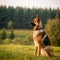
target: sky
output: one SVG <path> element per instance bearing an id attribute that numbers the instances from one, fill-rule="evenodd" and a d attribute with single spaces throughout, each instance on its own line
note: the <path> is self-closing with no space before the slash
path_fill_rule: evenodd
<path id="1" fill-rule="evenodd" d="M 34 8 L 59 8 L 60 10 L 60 0 L 0 0 L 0 7 L 1 5 L 5 6 L 6 4 L 7 7 L 10 6 L 16 7 L 17 6 L 30 8 L 36 7 Z"/>

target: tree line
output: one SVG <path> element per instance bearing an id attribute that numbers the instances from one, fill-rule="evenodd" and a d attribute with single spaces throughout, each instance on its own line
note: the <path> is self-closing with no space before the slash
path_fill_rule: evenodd
<path id="1" fill-rule="evenodd" d="M 38 8 L 38 9 L 33 7 L 32 9 L 28 8 L 24 7 L 26 8 L 20 7 L 16 7 L 16 8 L 9 6 L 8 8 L 5 6 L 0 6 L 0 29 L 3 28 L 12 28 L 10 27 L 17 29 L 31 29 L 30 24 L 29 26 L 29 22 L 33 20 L 36 16 L 38 13 L 39 15 L 39 16 L 41 19 L 44 25 L 49 18 L 52 19 L 56 17 L 57 15 L 60 20 L 60 9 L 59 8 L 55 9 L 50 9 L 52 8 L 46 9 L 48 8 L 42 9 L 44 8 Z"/>

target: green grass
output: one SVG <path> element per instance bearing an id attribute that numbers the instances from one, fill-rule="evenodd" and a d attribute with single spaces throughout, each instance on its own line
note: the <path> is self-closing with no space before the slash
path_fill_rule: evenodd
<path id="1" fill-rule="evenodd" d="M 33 31 L 31 30 L 25 30 L 15 29 L 14 31 L 15 37 L 19 38 L 17 37 L 23 38 L 29 35 L 33 35 L 32 34 Z M 7 38 L 8 38 L 9 34 L 10 36 L 11 31 L 12 30 L 6 30 Z M 2 34 L 3 30 L 0 30 L 0 36 Z"/>
<path id="2" fill-rule="evenodd" d="M 21 44 L 32 44 L 33 43 L 32 34 L 32 30 L 22 30 L 18 29 L 16 30 L 15 28 L 14 32 L 15 38 L 14 37 L 13 41 L 17 41 L 16 43 L 17 45 L 19 41 L 20 43 Z M 6 36 L 7 34 L 6 40 L 10 40 L 12 43 L 12 39 L 11 41 L 9 38 L 11 31 L 12 30 L 6 30 Z M 3 40 L 1 40 L 1 37 L 3 30 L 0 30 L 0 43 L 1 42 L 5 43 L 5 41 Z M 15 42 L 13 42 L 13 43 L 14 43 Z"/>
<path id="3" fill-rule="evenodd" d="M 2 42 L 4 43 L 0 45 L 0 60 L 60 60 L 60 58 L 56 57 L 51 58 L 39 56 L 34 56 L 34 46 L 33 43 L 34 45 L 32 38 L 32 32 L 34 31 L 30 30 L 14 30 L 15 37 L 16 38 L 10 41 L 12 42 L 13 41 L 13 43 L 12 43 L 9 43 L 9 42 L 10 39 L 8 38 L 10 34 L 10 30 L 6 30 L 7 38 L 5 40 L 1 40 L 0 38 L 0 42 Z M 55 55 L 60 56 L 60 47 L 53 47 L 54 53 Z M 17 43 L 21 44 L 22 42 L 22 45 L 16 45 L 12 44 L 15 43 L 19 44 Z M 1 38 L 2 31 L 1 29 L 0 32 L 0 36 Z M 30 45 L 23 45 L 25 44 L 32 44 Z M 6 45 L 6 43 L 8 43 L 10 44 L 9 45 Z"/>
<path id="4" fill-rule="evenodd" d="M 56 57 L 51 58 L 39 56 L 38 57 L 33 55 L 34 53 L 34 46 L 32 45 L 15 45 L 12 44 L 8 45 L 0 45 L 0 60 L 60 60 L 60 58 Z M 53 47 L 54 51 L 55 56 L 56 55 L 60 55 L 60 47 Z"/>

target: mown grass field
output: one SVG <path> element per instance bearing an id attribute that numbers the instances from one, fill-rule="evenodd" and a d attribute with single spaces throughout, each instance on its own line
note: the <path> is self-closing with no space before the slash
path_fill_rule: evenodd
<path id="1" fill-rule="evenodd" d="M 14 34 L 15 34 L 15 40 L 11 40 L 11 41 L 13 41 L 14 43 L 16 43 L 17 41 L 19 42 L 23 42 L 22 45 L 20 43 L 17 44 L 13 44 L 13 43 L 6 44 L 6 41 L 8 43 L 9 41 L 8 40 L 10 40 L 8 37 L 10 33 L 10 30 L 6 30 L 6 33 L 7 33 L 7 38 L 5 39 L 5 41 L 3 40 L 4 44 L 0 44 L 0 60 L 60 60 L 60 58 L 59 57 L 53 57 L 54 58 L 42 57 L 42 56 L 34 56 L 34 44 L 32 39 L 32 30 L 14 30 Z M 55 55 L 60 56 L 60 47 L 55 47 L 54 45 L 53 50 L 54 50 L 54 53 Z M 30 41 L 32 41 L 32 45 L 30 44 L 29 46 L 28 43 L 31 43 Z M 0 30 L 0 36 L 1 36 L 2 30 Z M 19 41 L 18 40 L 19 39 Z M 27 45 L 26 45 L 27 44 Z"/>
<path id="2" fill-rule="evenodd" d="M 0 45 L 0 60 L 60 60 L 60 58 L 56 57 L 51 58 L 39 56 L 38 57 L 33 55 L 34 53 L 34 46 L 32 45 L 15 45 L 12 44 L 8 45 Z M 54 51 L 55 56 L 56 55 L 60 55 L 60 47 L 53 47 Z"/>

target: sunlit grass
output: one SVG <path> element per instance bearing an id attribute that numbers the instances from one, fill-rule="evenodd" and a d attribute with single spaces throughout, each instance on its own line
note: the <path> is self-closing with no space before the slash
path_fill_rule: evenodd
<path id="1" fill-rule="evenodd" d="M 38 57 L 33 55 L 34 53 L 34 46 L 32 45 L 15 45 L 11 44 L 9 45 L 0 45 L 0 60 L 60 60 L 60 58 L 54 57 L 56 58 L 51 58 L 39 56 Z M 53 47 L 54 51 L 55 56 L 56 55 L 60 55 L 60 47 Z"/>
<path id="2" fill-rule="evenodd" d="M 58 56 L 59 54 L 60 56 L 60 47 L 53 47 L 53 49 L 55 53 L 54 54 Z"/>

